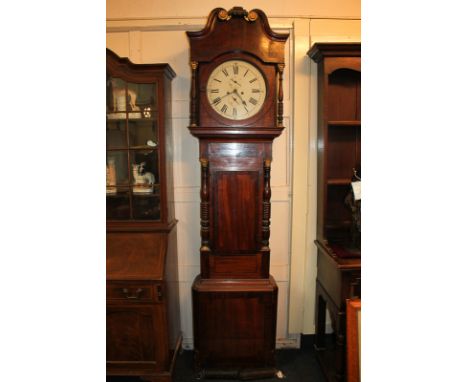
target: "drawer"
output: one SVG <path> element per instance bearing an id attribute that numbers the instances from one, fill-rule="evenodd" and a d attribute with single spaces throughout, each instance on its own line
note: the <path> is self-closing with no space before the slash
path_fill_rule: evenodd
<path id="1" fill-rule="evenodd" d="M 162 289 L 160 284 L 153 283 L 131 282 L 107 282 L 106 293 L 106 297 L 108 301 L 116 301 L 114 300 L 132 302 L 160 302 L 162 295 Z"/>

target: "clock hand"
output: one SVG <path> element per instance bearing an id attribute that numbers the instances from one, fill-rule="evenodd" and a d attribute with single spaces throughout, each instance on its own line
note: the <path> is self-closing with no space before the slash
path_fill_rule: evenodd
<path id="1" fill-rule="evenodd" d="M 233 96 L 234 101 L 238 104 L 240 104 L 238 100 L 236 100 L 238 99 Z"/>
<path id="2" fill-rule="evenodd" d="M 211 105 L 217 104 L 218 103 L 224 98 L 229 95 L 233 93 L 234 92 L 229 92 L 229 90 L 226 94 L 220 97 L 217 97 Z"/>
<path id="3" fill-rule="evenodd" d="M 242 97 L 237 90 L 238 89 L 234 89 L 234 91 L 232 92 L 236 93 L 236 94 L 244 105 L 245 106 L 247 106 L 246 102 L 244 101 Z"/>

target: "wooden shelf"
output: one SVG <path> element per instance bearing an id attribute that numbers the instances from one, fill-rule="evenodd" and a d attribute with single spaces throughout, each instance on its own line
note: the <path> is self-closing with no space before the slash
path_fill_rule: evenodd
<path id="1" fill-rule="evenodd" d="M 349 185 L 351 184 L 351 180 L 348 178 L 333 178 L 327 180 L 327 185 Z"/>
<path id="2" fill-rule="evenodd" d="M 359 120 L 332 120 L 334 121 L 329 121 L 327 122 L 329 126 L 355 126 L 357 127 L 361 125 L 361 121 Z"/>

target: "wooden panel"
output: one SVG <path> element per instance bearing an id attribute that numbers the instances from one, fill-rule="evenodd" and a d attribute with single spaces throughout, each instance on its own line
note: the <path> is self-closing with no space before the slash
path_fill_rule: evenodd
<path id="1" fill-rule="evenodd" d="M 161 371 L 169 368 L 169 353 L 167 335 L 167 323 L 165 317 L 165 309 L 163 305 L 155 305 L 151 306 L 122 304 L 122 305 L 107 306 L 106 334 L 107 364 L 108 373 L 115 375 L 133 373 L 137 370 Z"/>
<path id="2" fill-rule="evenodd" d="M 107 343 L 107 361 L 135 362 L 139 361 L 156 362 L 156 356 L 154 342 L 153 312 L 151 308 L 135 308 L 127 307 L 123 308 L 115 307 L 107 307 L 107 333 L 106 337 Z"/>
<path id="3" fill-rule="evenodd" d="M 245 255 L 225 256 L 227 255 L 219 256 L 210 256 L 210 267 L 211 269 L 210 276 L 216 278 L 222 277 L 233 278 L 237 278 L 241 277 L 245 278 L 254 277 L 261 277 L 260 270 L 261 272 L 262 257 L 261 253 L 256 255 Z"/>
<path id="4" fill-rule="evenodd" d="M 203 283 L 200 279 L 195 280 L 193 289 L 194 313 L 194 331 L 203 335 L 196 335 L 195 349 L 201 356 L 200 362 L 202 366 L 218 367 L 222 366 L 230 367 L 254 365 L 258 367 L 272 365 L 274 361 L 273 357 L 275 345 L 276 313 L 277 305 L 277 287 L 275 281 L 271 278 L 256 286 L 253 280 L 251 286 L 240 281 L 236 283 L 225 281 Z M 235 290 L 237 285 L 242 290 Z"/>
<path id="5" fill-rule="evenodd" d="M 261 357 L 265 339 L 264 338 L 265 325 L 263 315 L 263 300 L 261 296 L 255 295 L 244 296 L 246 295 L 221 294 L 216 296 L 200 296 L 201 308 L 200 313 L 202 317 L 207 318 L 211 316 L 213 319 L 203 323 L 204 338 L 200 347 L 200 351 L 204 351 L 208 354 L 206 362 L 219 362 L 228 358 L 234 361 L 244 361 L 250 359 L 256 359 Z M 233 321 L 233 317 L 238 318 Z M 216 315 L 212 316 L 215 311 Z"/>
<path id="6" fill-rule="evenodd" d="M 167 234 L 153 233 L 107 233 L 107 279 L 162 279 L 163 275 L 167 243 Z"/>
<path id="7" fill-rule="evenodd" d="M 346 314 L 347 318 L 346 327 L 347 355 L 347 382 L 360 382 L 361 354 L 361 342 L 360 338 L 361 328 L 361 302 L 360 298 L 355 300 L 348 300 L 347 305 Z"/>
<path id="8" fill-rule="evenodd" d="M 329 75 L 328 113 L 328 120 L 360 120 L 360 72 L 347 69 L 340 69 Z"/>
<path id="9" fill-rule="evenodd" d="M 250 171 L 234 172 L 228 172 L 220 171 L 215 173 L 213 183 L 214 194 L 216 210 L 214 212 L 214 230 L 213 235 L 214 247 L 218 253 L 238 253 L 255 252 L 258 247 L 258 227 L 259 173 Z"/>
<path id="10" fill-rule="evenodd" d="M 327 160 L 328 166 L 328 179 L 339 178 L 345 178 L 351 180 L 353 175 L 353 168 L 360 170 L 360 127 L 342 126 L 330 126 L 328 133 L 328 137 L 329 141 L 328 146 Z"/>

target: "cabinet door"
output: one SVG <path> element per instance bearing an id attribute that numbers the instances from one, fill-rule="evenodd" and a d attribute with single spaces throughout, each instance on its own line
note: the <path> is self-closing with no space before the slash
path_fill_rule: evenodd
<path id="1" fill-rule="evenodd" d="M 165 333 L 166 321 L 164 315 L 163 305 L 157 304 L 152 306 L 133 306 L 125 305 L 107 306 L 107 336 L 106 340 L 107 354 L 107 363 L 108 369 L 117 370 L 134 369 L 145 370 L 163 370 L 167 362 L 167 341 Z"/>
<path id="2" fill-rule="evenodd" d="M 160 119 L 158 107 L 158 97 L 159 81 L 152 83 L 137 83 L 129 82 L 121 78 L 108 75 L 106 83 L 107 89 L 106 140 L 107 151 L 106 160 L 106 172 L 107 220 L 161 220 L 161 207 L 159 156 L 160 135 L 159 126 Z"/>

